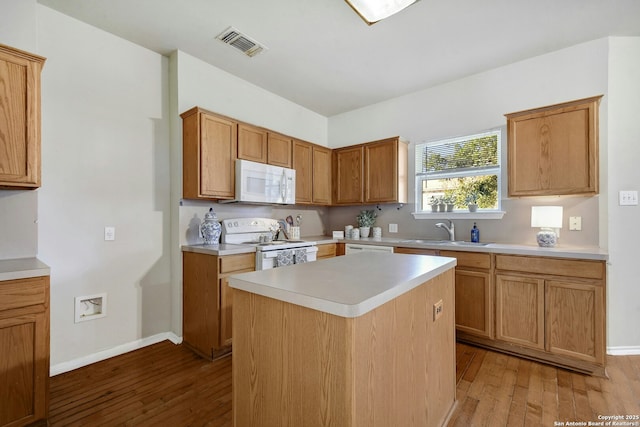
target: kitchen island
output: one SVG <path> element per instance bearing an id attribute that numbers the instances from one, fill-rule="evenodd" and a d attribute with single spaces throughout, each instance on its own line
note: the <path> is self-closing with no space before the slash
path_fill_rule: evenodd
<path id="1" fill-rule="evenodd" d="M 453 258 L 383 253 L 364 253 L 281 268 L 234 275 L 228 279 L 234 289 L 233 332 L 233 406 L 235 426 L 436 426 L 445 424 L 455 404 L 454 270 L 457 261 Z"/>

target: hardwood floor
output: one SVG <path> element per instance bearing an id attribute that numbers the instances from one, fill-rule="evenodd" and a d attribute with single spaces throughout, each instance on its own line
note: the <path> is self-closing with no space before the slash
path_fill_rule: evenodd
<path id="1" fill-rule="evenodd" d="M 231 427 L 231 356 L 210 363 L 186 349 L 166 341 L 146 348 L 69 372 L 51 378 L 50 426 L 200 426 Z M 640 415 L 640 356 L 607 356 L 609 378 L 592 377 L 459 343 L 457 347 L 457 391 L 458 405 L 448 426 L 554 426 L 554 421 L 598 421 L 598 415 Z"/>

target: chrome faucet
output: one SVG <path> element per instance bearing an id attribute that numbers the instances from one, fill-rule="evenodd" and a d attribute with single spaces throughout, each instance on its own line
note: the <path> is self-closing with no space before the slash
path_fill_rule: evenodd
<path id="1" fill-rule="evenodd" d="M 448 226 L 444 223 L 438 223 L 434 225 L 439 228 L 443 228 L 448 232 L 450 241 L 455 241 L 455 228 L 454 223 L 450 220 L 445 220 L 449 222 L 449 226 Z"/>

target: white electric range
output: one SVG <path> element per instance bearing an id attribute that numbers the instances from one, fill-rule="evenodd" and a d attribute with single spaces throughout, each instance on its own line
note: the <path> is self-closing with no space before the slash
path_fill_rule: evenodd
<path id="1" fill-rule="evenodd" d="M 239 218 L 235 219 L 226 219 L 221 222 L 222 228 L 221 243 L 251 245 L 256 247 L 256 270 L 263 270 L 307 262 L 316 261 L 317 246 L 315 242 L 299 240 L 273 240 L 277 235 L 285 233 L 277 232 L 287 226 L 285 222 L 269 218 Z"/>

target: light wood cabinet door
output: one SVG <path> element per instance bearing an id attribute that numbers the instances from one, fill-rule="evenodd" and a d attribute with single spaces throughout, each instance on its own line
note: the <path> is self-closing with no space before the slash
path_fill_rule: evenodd
<path id="1" fill-rule="evenodd" d="M 505 341 L 527 347 L 544 350 L 544 319 L 545 313 L 544 306 L 545 302 L 544 293 L 544 280 L 535 277 L 515 276 L 497 274 L 495 286 L 496 290 L 496 339 Z"/>
<path id="2" fill-rule="evenodd" d="M 407 203 L 407 145 L 396 138 L 391 138 L 384 140 L 364 144 L 364 157 L 365 161 L 364 170 L 365 194 L 364 203 Z"/>
<path id="3" fill-rule="evenodd" d="M 25 189 L 41 187 L 41 131 L 40 75 L 45 59 L 4 45 L 0 45 L 0 188 L 11 189 Z"/>
<path id="4" fill-rule="evenodd" d="M 288 168 L 292 168 L 292 148 L 293 142 L 292 138 L 282 135 L 276 133 L 268 132 L 267 145 L 267 164 Z"/>
<path id="5" fill-rule="evenodd" d="M 235 191 L 235 163 L 237 144 L 237 122 L 208 112 L 196 107 L 182 114 L 183 124 L 183 197 L 189 199 L 230 199 L 234 197 Z"/>
<path id="6" fill-rule="evenodd" d="M 241 123 L 238 127 L 238 131 L 237 158 L 262 163 L 267 163 L 267 132 L 263 129 Z"/>
<path id="7" fill-rule="evenodd" d="M 296 204 L 309 204 L 312 202 L 313 180 L 313 157 L 312 144 L 302 141 L 294 140 L 293 145 L 293 168 L 296 172 Z"/>
<path id="8" fill-rule="evenodd" d="M 456 329 L 465 332 L 487 338 L 493 338 L 493 296 L 491 274 L 487 272 L 483 272 L 467 270 L 456 268 L 455 277 L 455 309 Z"/>
<path id="9" fill-rule="evenodd" d="M 332 186 L 331 182 L 332 176 L 332 150 L 324 147 L 313 145 L 312 148 L 312 160 L 313 168 L 312 177 L 313 181 L 312 186 L 312 203 L 318 205 L 327 205 L 331 204 L 331 192 Z"/>
<path id="10" fill-rule="evenodd" d="M 0 346 L 2 350 L 0 358 L 0 426 L 24 426 L 44 420 L 48 417 L 49 372 L 49 345 L 50 340 L 49 325 L 49 276 L 43 276 L 34 278 L 5 281 L 0 281 Z"/>
<path id="11" fill-rule="evenodd" d="M 364 174 L 363 170 L 364 154 L 363 146 L 360 145 L 337 149 L 333 150 L 333 204 L 338 205 L 360 204 L 364 203 Z"/>
<path id="12" fill-rule="evenodd" d="M 328 244 L 321 244 L 317 245 L 318 251 L 316 255 L 317 259 L 322 259 L 335 257 L 337 252 L 337 244 L 335 243 L 330 243 Z"/>
<path id="13" fill-rule="evenodd" d="M 529 196 L 579 194 L 592 195 L 598 193 L 598 109 L 600 96 L 565 103 L 506 115 L 508 132 L 508 186 L 509 196 Z"/>
<path id="14" fill-rule="evenodd" d="M 602 286 L 577 282 L 549 280 L 546 284 L 546 321 L 547 351 L 553 353 L 600 364 L 604 364 L 604 335 L 604 295 Z"/>

